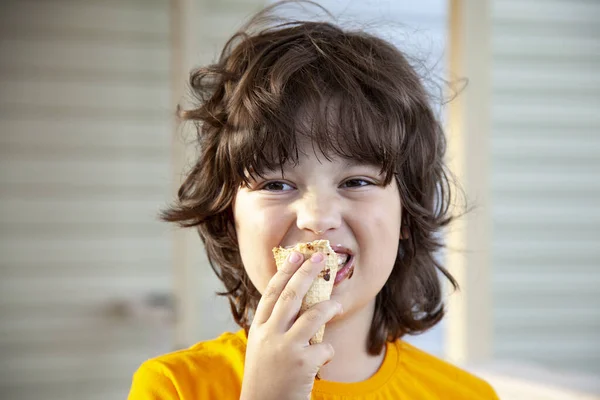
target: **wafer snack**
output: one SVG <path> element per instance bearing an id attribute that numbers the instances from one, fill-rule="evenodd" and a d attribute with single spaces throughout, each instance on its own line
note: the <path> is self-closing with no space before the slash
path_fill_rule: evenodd
<path id="1" fill-rule="evenodd" d="M 299 243 L 293 247 L 287 248 L 277 247 L 279 248 L 273 248 L 273 252 L 278 270 L 281 269 L 285 261 L 292 251 L 297 251 L 303 254 L 305 260 L 309 259 L 313 253 L 320 252 L 325 255 L 325 266 L 311 285 L 307 293 L 303 299 L 300 311 L 300 315 L 313 305 L 325 300 L 330 299 L 338 267 L 338 261 L 337 256 L 331 247 L 328 240 L 318 240 L 307 243 Z M 325 328 L 324 324 L 310 340 L 310 344 L 322 343 Z"/>

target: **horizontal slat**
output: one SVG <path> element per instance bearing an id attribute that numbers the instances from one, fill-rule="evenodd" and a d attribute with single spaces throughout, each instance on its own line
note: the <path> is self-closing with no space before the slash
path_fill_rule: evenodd
<path id="1" fill-rule="evenodd" d="M 507 222 L 498 218 L 494 218 L 494 240 L 501 242 L 508 240 L 510 241 L 519 240 L 527 243 L 533 240 L 552 240 L 558 236 L 562 236 L 569 237 L 570 241 L 590 239 L 600 240 L 600 233 L 598 233 L 597 225 L 591 223 L 585 224 L 572 223 L 568 222 L 558 223 L 531 218 L 527 221 L 521 222 L 516 219 Z"/>
<path id="2" fill-rule="evenodd" d="M 549 23 L 547 21 L 527 19 L 516 19 L 510 18 L 504 19 L 494 18 L 493 23 L 493 31 L 495 36 L 516 36 L 514 35 L 533 37 L 550 36 L 559 37 L 599 37 L 600 31 L 596 21 L 589 19 L 582 21 L 561 21 Z"/>
<path id="3" fill-rule="evenodd" d="M 164 122 L 151 124 L 141 120 L 136 122 L 127 123 L 109 120 L 99 121 L 92 124 L 86 121 L 76 120 L 41 121 L 32 119 L 14 120 L 5 120 L 1 122 L 2 129 L 0 133 L 0 150 L 6 149 L 8 145 L 19 146 L 26 146 L 35 149 L 48 146 L 74 148 L 78 149 L 83 147 L 92 148 L 102 148 L 126 150 L 145 149 L 156 149 L 161 150 L 165 157 L 169 157 L 172 128 L 173 124 L 166 118 Z"/>
<path id="4" fill-rule="evenodd" d="M 597 21 L 600 10 L 600 3 L 593 1 L 548 0 L 542 3 L 534 0 L 504 0 L 493 2 L 493 94 L 492 179 L 494 239 L 492 243 L 494 307 L 494 356 L 500 359 L 525 360 L 556 369 L 600 373 L 600 348 L 596 339 L 600 330 L 600 299 L 597 294 L 600 233 L 597 228 L 600 217 L 600 190 L 598 154 L 600 149 L 598 138 L 600 97 L 600 82 L 596 72 L 600 67 L 600 31 Z"/>
<path id="5" fill-rule="evenodd" d="M 90 322 L 86 316 L 79 316 L 79 326 L 75 329 L 62 328 L 55 326 L 56 330 L 52 331 L 32 329 L 25 330 L 14 335 L 4 335 L 0 343 L 0 348 L 15 352 L 31 352 L 37 349 L 41 352 L 69 350 L 68 346 L 72 344 L 74 348 L 98 345 L 107 344 L 111 341 L 117 342 L 121 340 L 131 348 L 149 350 L 156 346 L 154 330 L 167 333 L 173 328 L 169 320 L 151 320 L 106 318 L 99 322 Z M 39 311 L 32 312 L 32 308 L 25 305 L 14 307 L 9 312 L 5 309 L 12 306 L 3 306 L 1 312 L 3 317 L 13 315 L 20 310 L 33 318 L 39 313 L 47 318 L 47 315 L 61 315 L 74 312 L 75 307 L 81 309 L 77 313 L 94 312 L 95 304 L 77 303 L 70 302 L 60 305 L 37 305 Z M 103 325 L 105 329 L 98 329 L 99 324 Z M 149 343 L 153 345 L 148 347 Z"/>
<path id="6" fill-rule="evenodd" d="M 132 237 L 140 238 L 156 238 L 167 233 L 172 227 L 162 224 L 158 222 L 102 223 L 84 223 L 86 222 L 46 224 L 33 222 L 25 223 L 14 223 L 0 224 L 0 240 L 10 236 L 11 238 L 34 242 L 48 238 L 52 238 L 64 240 L 68 240 L 77 238 L 82 239 L 94 240 L 107 237 L 117 238 L 125 241 Z"/>
<path id="7" fill-rule="evenodd" d="M 95 184 L 100 185 L 109 184 L 116 187 L 127 186 L 141 186 L 152 183 L 166 188 L 170 183 L 170 171 L 168 163 L 146 162 L 135 160 L 116 160 L 107 162 L 93 161 L 84 162 L 64 161 L 55 160 L 50 162 L 31 160 L 23 161 L 0 159 L 0 184 L 7 183 L 16 183 L 20 184 L 29 183 L 49 184 L 60 183 L 75 185 Z"/>
<path id="8" fill-rule="evenodd" d="M 0 25 L 7 30 L 13 30 L 17 27 L 24 29 L 58 29 L 66 31 L 81 29 L 93 29 L 101 31 L 118 32 L 124 33 L 131 32 L 145 33 L 151 35 L 163 34 L 167 38 L 169 23 L 169 1 L 159 1 L 147 2 L 142 6 L 130 1 L 124 1 L 117 4 L 112 2 L 94 1 L 81 2 L 70 0 L 35 1 L 27 0 L 14 1 L 7 1 L 0 16 Z"/>
<path id="9" fill-rule="evenodd" d="M 161 276 L 148 276 L 142 275 L 135 277 L 116 276 L 111 278 L 94 280 L 64 276 L 58 276 L 53 279 L 46 278 L 38 279 L 33 276 L 24 279 L 8 278 L 0 281 L 0 298 L 10 302 L 33 304 L 40 302 L 46 302 L 50 304 L 58 304 L 75 299 L 79 302 L 88 302 L 97 301 L 101 304 L 109 299 L 120 298 L 128 298 L 132 296 L 142 296 L 149 292 L 161 292 L 168 287 L 169 283 L 165 278 L 169 273 L 169 267 L 165 265 L 165 274 Z M 41 327 L 49 323 L 51 319 L 57 323 L 56 318 L 50 318 L 44 320 L 30 321 L 26 318 L 22 319 L 23 323 Z"/>
<path id="10" fill-rule="evenodd" d="M 511 124 L 510 121 L 504 121 L 493 126 L 493 131 L 490 139 L 493 147 L 497 143 L 501 144 L 505 140 L 509 141 L 522 140 L 528 143 L 534 143 L 538 142 L 543 143 L 559 141 L 563 143 L 575 142 L 590 143 L 595 143 L 598 141 L 596 128 L 590 123 L 586 126 L 585 121 L 572 121 L 567 125 L 552 125 L 549 120 L 544 123 L 537 122 L 535 125 L 519 124 Z"/>
<path id="11" fill-rule="evenodd" d="M 0 393 L 7 399 L 21 400 L 42 399 L 79 400 L 83 398 L 90 400 L 125 399 L 127 395 L 131 382 L 125 383 L 120 379 L 100 379 L 93 381 L 87 381 L 69 382 L 69 390 L 65 390 L 65 382 L 56 382 L 31 384 L 30 382 L 23 384 L 16 382 L 7 382 L 0 385 Z"/>
<path id="12" fill-rule="evenodd" d="M 526 190 L 534 192 L 538 190 L 554 190 L 561 191 L 565 193 L 576 193 L 580 190 L 584 193 L 591 191 L 596 191 L 600 189 L 600 181 L 598 178 L 598 168 L 591 169 L 573 168 L 569 168 L 565 171 L 567 166 L 563 165 L 555 166 L 549 163 L 548 165 L 541 165 L 535 170 L 519 170 L 519 166 L 506 166 L 502 171 L 496 170 L 492 171 L 492 183 L 494 191 L 499 191 L 504 189 L 517 190 Z"/>
<path id="13" fill-rule="evenodd" d="M 136 369 L 144 358 L 144 354 L 130 350 L 115 354 L 96 351 L 94 355 L 73 353 L 68 355 L 40 358 L 35 357 L 8 359 L 0 358 L 0 378 L 3 384 L 7 382 L 25 384 L 51 382 L 59 381 L 67 383 L 82 380 L 87 381 L 91 379 L 98 380 L 118 379 L 119 375 L 123 377 L 131 376 Z"/>
<path id="14" fill-rule="evenodd" d="M 576 330 L 569 326 L 561 324 L 557 324 L 550 330 L 547 326 L 527 324 L 527 321 L 517 320 L 505 320 L 503 324 L 494 324 L 494 336 L 498 338 L 497 344 L 508 342 L 536 340 L 542 342 L 556 340 L 560 337 L 562 341 L 566 337 L 573 341 L 582 340 L 586 340 L 591 337 L 596 337 L 597 333 L 600 328 L 600 321 L 594 320 L 589 320 L 584 324 L 580 324 Z"/>
<path id="15" fill-rule="evenodd" d="M 521 364 L 530 365 L 539 365 L 540 368 L 552 371 L 558 373 L 562 372 L 574 376 L 581 374 L 585 376 L 591 376 L 595 378 L 600 374 L 600 358 L 595 353 L 565 354 L 559 357 L 551 352 L 547 353 L 541 352 L 536 352 L 536 354 L 529 354 L 516 352 L 512 352 L 507 354 L 498 352 L 495 356 L 500 362 L 503 360 L 514 362 L 521 361 Z M 573 397 L 565 397 L 562 393 L 557 397 L 532 397 L 533 393 L 538 396 L 540 391 L 536 391 L 524 397 L 516 397 L 520 399 L 536 399 L 545 400 L 549 399 L 560 400 L 564 400 L 568 399 L 575 400 L 597 400 L 597 395 L 591 394 L 586 397 L 581 396 L 580 391 L 575 391 Z M 515 399 L 515 397 L 502 397 L 502 399 Z M 593 391 L 587 393 L 595 393 Z"/>
<path id="16" fill-rule="evenodd" d="M 3 200 L 0 210 L 0 224 L 13 223 L 57 224 L 57 230 L 63 224 L 89 224 L 100 223 L 107 224 L 150 223 L 154 222 L 158 225 L 157 217 L 158 212 L 165 204 L 152 201 L 91 201 L 87 202 L 75 201 L 60 201 L 44 199 L 30 199 L 28 200 Z"/>
<path id="17" fill-rule="evenodd" d="M 501 61 L 504 56 L 513 59 L 518 56 L 527 57 L 541 57 L 549 59 L 564 58 L 575 58 L 590 59 L 589 54 L 597 54 L 600 50 L 600 44 L 594 37 L 582 38 L 567 36 L 535 37 L 530 37 L 519 35 L 509 36 L 495 36 L 492 38 L 493 54 L 493 60 L 496 62 Z"/>
<path id="18" fill-rule="evenodd" d="M 600 250 L 597 245 L 598 241 L 594 238 L 578 238 L 573 240 L 569 236 L 563 235 L 557 235 L 552 238 L 537 239 L 536 237 L 532 237 L 526 242 L 520 239 L 514 239 L 509 236 L 501 238 L 495 239 L 492 245 L 495 252 L 500 254 L 507 253 L 524 254 L 534 256 L 545 255 L 549 257 L 559 256 L 563 256 L 567 254 L 575 254 L 586 257 L 594 255 L 600 257 Z"/>
<path id="19" fill-rule="evenodd" d="M 62 121 L 66 119 L 71 119 L 80 121 L 84 121 L 91 124 L 100 121 L 112 120 L 115 121 L 123 121 L 128 123 L 141 120 L 148 122 L 157 122 L 161 124 L 170 117 L 164 109 L 129 109 L 121 107 L 107 106 L 97 107 L 99 106 L 89 107 L 82 106 L 75 103 L 69 106 L 65 106 L 48 104 L 36 106 L 34 113 L 30 104 L 26 103 L 5 103 L 0 109 L 0 118 L 8 120 L 18 120 L 29 119 L 41 121 Z"/>
<path id="20" fill-rule="evenodd" d="M 67 161 L 72 162 L 93 160 L 103 162 L 111 162 L 121 160 L 136 160 L 144 162 L 154 161 L 154 162 L 166 164 L 170 161 L 169 154 L 170 149 L 166 146 L 162 148 L 153 148 L 149 146 L 132 147 L 123 147 L 116 145 L 77 146 L 68 143 L 64 144 L 57 143 L 45 145 L 37 144 L 11 144 L 5 144 L 0 147 L 0 157 L 7 159 L 18 159 L 22 161 L 32 160 L 57 161 Z"/>
<path id="21" fill-rule="evenodd" d="M 58 340 L 62 339 L 68 342 L 70 337 L 81 333 L 85 336 L 93 336 L 95 331 L 96 338 L 109 334 L 113 330 L 136 330 L 142 339 L 140 331 L 146 331 L 147 329 L 165 325 L 171 326 L 164 311 L 156 314 L 156 318 L 142 318 L 125 316 L 121 317 L 114 316 L 109 314 L 109 309 L 115 301 L 129 298 L 123 295 L 118 297 L 106 298 L 102 302 L 84 298 L 78 303 L 83 307 L 87 306 L 89 312 L 84 315 L 68 315 L 58 312 L 49 312 L 36 319 L 30 318 L 28 314 L 20 315 L 7 315 L 7 323 L 0 326 L 0 332 L 4 337 L 13 338 L 12 343 L 18 338 L 28 338 L 34 342 L 39 340 L 38 336 L 43 333 L 53 340 Z M 47 309 L 63 307 L 72 309 L 72 299 L 70 304 L 64 300 L 60 302 L 45 301 Z M 26 313 L 27 308 L 40 304 L 39 302 L 34 304 L 18 304 Z M 167 292 L 168 288 L 156 288 L 155 291 Z"/>
<path id="22" fill-rule="evenodd" d="M 172 328 L 145 314 L 137 319 L 117 313 L 114 302 L 171 291 L 172 226 L 156 221 L 156 213 L 172 193 L 170 152 L 174 109 L 170 92 L 169 1 L 125 1 L 25 0 L 4 2 L 0 20 L 0 53 L 8 56 L 0 58 L 0 255 L 0 354 L 0 397 L 15 399 L 86 399 L 125 398 L 134 372 L 144 359 L 171 350 Z"/>
<path id="23" fill-rule="evenodd" d="M 559 100 L 550 98 L 534 103 L 529 103 L 525 100 L 516 97 L 510 104 L 498 104 L 494 106 L 493 113 L 493 122 L 511 119 L 514 124 L 520 121 L 544 121 L 550 116 L 552 116 L 552 120 L 558 123 L 580 119 L 584 119 L 593 124 L 600 126 L 600 115 L 597 111 L 598 109 L 597 104 L 591 103 L 573 103 L 563 103 Z"/>
<path id="24" fill-rule="evenodd" d="M 28 40 L 4 37 L 0 43 L 0 54 L 8 54 L 12 56 L 0 58 L 0 69 L 16 69 L 24 67 L 48 68 L 52 70 L 61 70 L 61 69 L 92 72 L 97 71 L 136 74 L 158 74 L 168 77 L 170 54 L 168 46 L 159 44 L 150 45 L 146 44 L 142 45 L 125 41 L 113 40 L 108 43 L 96 43 L 92 46 L 84 41 L 51 41 L 46 39 Z"/>
<path id="25" fill-rule="evenodd" d="M 512 272 L 504 275 L 501 268 L 494 272 L 494 282 L 501 289 L 524 289 L 536 287 L 544 291 L 555 291 L 559 293 L 566 290 L 571 291 L 575 288 L 581 290 L 590 292 L 600 286 L 600 271 L 596 271 L 583 274 L 578 274 L 571 271 L 555 272 L 549 271 L 543 274 L 533 273 L 524 268 L 521 273 Z M 600 296 L 598 301 L 600 304 Z"/>
<path id="26" fill-rule="evenodd" d="M 535 251 L 522 252 L 510 251 L 511 252 L 500 251 L 506 246 L 493 247 L 493 263 L 498 274 L 519 274 L 525 272 L 533 274 L 559 273 L 563 275 L 565 266 L 568 266 L 571 274 L 593 274 L 597 272 L 598 264 L 600 257 L 600 250 L 592 250 L 588 249 L 584 254 L 578 253 L 543 252 Z"/>
<path id="27" fill-rule="evenodd" d="M 517 308 L 524 313 L 536 314 L 540 314 L 540 318 L 547 317 L 550 323 L 554 318 L 554 313 L 559 313 L 574 309 L 593 309 L 600 308 L 600 303 L 596 291 L 588 286 L 582 285 L 564 286 L 559 290 L 553 288 L 559 285 L 546 285 L 542 283 L 533 284 L 529 287 L 517 286 L 510 287 L 497 283 L 497 279 L 494 279 L 494 292 L 495 296 L 494 305 L 497 310 L 511 310 Z M 600 318 L 600 312 L 589 318 Z M 577 324 L 585 323 L 585 320 L 578 320 Z"/>
<path id="28" fill-rule="evenodd" d="M 40 335 L 36 338 L 29 337 L 27 341 L 22 340 L 21 335 L 14 335 L 10 338 L 2 339 L 0 343 L 0 351 L 4 357 L 10 358 L 23 356 L 28 357 L 37 354 L 43 357 L 49 357 L 62 354 L 90 352 L 90 349 L 101 349 L 105 352 L 117 353 L 128 350 L 147 351 L 159 339 L 169 338 L 172 328 L 165 325 L 150 322 L 144 325 L 140 324 L 134 327 L 125 328 L 117 326 L 111 326 L 106 322 L 104 330 L 92 329 L 79 329 L 73 332 L 64 331 L 59 334 L 50 334 Z"/>
<path id="29" fill-rule="evenodd" d="M 566 104 L 577 103 L 577 95 L 581 96 L 579 101 L 583 101 L 596 95 L 595 100 L 596 105 L 600 94 L 600 78 L 596 72 L 600 63 L 595 64 L 589 63 L 583 66 L 575 64 L 573 68 L 569 68 L 558 66 L 553 68 L 552 63 L 548 63 L 542 68 L 536 65 L 532 67 L 512 61 L 514 62 L 495 62 L 493 86 L 494 109 L 497 101 L 504 104 L 516 101 L 522 103 L 527 99 L 535 98 L 540 103 L 545 104 L 550 102 L 556 104 Z M 565 98 L 559 95 L 563 92 L 573 94 L 573 99 Z M 542 93 L 555 93 L 553 97 L 549 98 L 539 97 Z M 517 92 L 526 98 L 514 98 Z"/>
<path id="30" fill-rule="evenodd" d="M 571 207 L 584 209 L 588 207 L 596 207 L 600 198 L 600 187 L 598 190 L 581 188 L 580 190 L 570 192 L 559 189 L 535 190 L 503 188 L 500 190 L 494 190 L 494 203 L 499 207 L 510 208 L 533 204 L 543 204 L 549 207 L 566 208 Z"/>
<path id="31" fill-rule="evenodd" d="M 99 107 L 108 106 L 121 108 L 129 110 L 153 110 L 159 113 L 163 113 L 167 119 L 171 107 L 168 86 L 163 86 L 150 82 L 143 84 L 128 84 L 124 83 L 114 84 L 107 82 L 61 82 L 43 81 L 39 82 L 25 81 L 12 81 L 0 80 L 0 106 L 7 104 L 21 104 L 30 106 L 32 112 L 36 106 L 51 105 L 55 107 L 70 107 L 74 102 L 79 107 Z"/>
<path id="32" fill-rule="evenodd" d="M 505 0 L 492 2 L 493 6 L 493 19 L 501 21 L 543 21 L 550 25 L 554 22 L 597 22 L 596 18 L 600 12 L 600 5 L 595 1 L 589 1 L 545 0 L 543 4 L 535 0 Z"/>
<path id="33" fill-rule="evenodd" d="M 579 336 L 578 340 L 566 340 L 562 337 L 542 341 L 532 338 L 524 340 L 507 341 L 495 347 L 495 351 L 504 355 L 533 356 L 541 353 L 558 357 L 563 357 L 582 356 L 586 354 L 592 358 L 597 358 L 600 362 L 600 346 L 598 346 L 596 338 L 592 337 L 583 338 Z"/>
<path id="34" fill-rule="evenodd" d="M 137 199 L 142 200 L 154 200 L 158 202 L 163 201 L 165 191 L 164 182 L 158 182 L 137 185 L 132 187 L 124 187 L 119 184 L 106 183 L 102 184 L 85 183 L 73 184 L 67 182 L 50 184 L 40 183 L 24 183 L 14 182 L 0 185 L 0 200 L 9 199 L 23 199 L 38 198 L 68 200 L 82 200 L 86 201 L 99 200 L 129 200 L 133 201 Z"/>
<path id="35" fill-rule="evenodd" d="M 164 73 L 147 71 L 135 72 L 116 70 L 108 70 L 99 68 L 55 67 L 41 67 L 32 65 L 20 66 L 0 66 L 0 75 L 4 80 L 15 81 L 50 82 L 69 82 L 100 83 L 133 85 L 146 85 L 150 83 L 154 85 L 160 85 L 165 87 L 169 85 L 169 77 Z"/>
<path id="36" fill-rule="evenodd" d="M 546 221 L 557 225 L 566 224 L 581 224 L 583 228 L 589 224 L 599 226 L 600 224 L 600 203 L 594 207 L 589 207 L 584 209 L 560 208 L 549 206 L 542 203 L 538 204 L 532 204 L 520 206 L 507 207 L 499 206 L 494 209 L 493 213 L 494 217 L 500 223 L 505 222 L 517 224 L 520 221 L 524 223 L 529 223 L 533 222 L 542 223 Z"/>
<path id="37" fill-rule="evenodd" d="M 513 135 L 509 136 L 497 135 L 492 139 L 493 144 L 492 153 L 493 156 L 503 156 L 507 154 L 511 154 L 517 156 L 528 156 L 532 154 L 538 154 L 546 156 L 554 160 L 558 157 L 564 156 L 569 157 L 578 156 L 583 158 L 588 157 L 592 154 L 596 155 L 600 154 L 600 137 L 571 135 L 558 137 L 549 135 L 545 138 L 537 136 L 531 137 L 525 133 L 521 136 Z"/>
<path id="38" fill-rule="evenodd" d="M 155 259 L 159 261 L 165 260 L 171 248 L 171 242 L 158 237 L 152 238 L 139 238 L 133 237 L 125 239 L 108 237 L 101 239 L 75 238 L 60 239 L 54 238 L 45 238 L 36 241 L 34 252 L 30 243 L 18 238 L 5 237 L 0 241 L 0 254 L 2 254 L 2 263 L 13 263 L 34 265 L 42 261 L 46 262 L 50 265 L 62 262 L 72 264 L 80 262 L 84 263 L 88 260 L 105 263 L 130 263 L 139 261 Z"/>
<path id="39" fill-rule="evenodd" d="M 40 322 L 26 321 L 25 318 L 3 317 L 7 321 L 0 331 L 7 338 L 0 341 L 3 356 L 32 355 L 36 353 L 46 356 L 66 354 L 97 348 L 103 348 L 107 351 L 119 352 L 127 349 L 131 350 L 146 351 L 153 348 L 157 339 L 165 340 L 167 345 L 161 350 L 170 351 L 171 338 L 169 334 L 172 328 L 172 321 L 168 319 L 168 313 L 158 311 L 152 317 L 149 312 L 147 317 L 124 317 L 120 320 L 106 318 L 96 315 L 96 321 L 81 317 L 75 318 L 66 318 L 49 310 L 46 314 L 39 317 Z M 62 326 L 49 320 L 55 318 L 64 325 Z"/>
<path id="40" fill-rule="evenodd" d="M 585 308 L 582 307 L 573 309 L 567 306 L 559 308 L 555 307 L 545 309 L 537 307 L 527 308 L 522 306 L 510 307 L 498 307 L 494 310 L 495 320 L 497 324 L 509 326 L 511 325 L 546 327 L 551 330 L 557 321 L 571 327 L 587 323 L 590 321 L 600 321 L 600 309 L 596 308 L 592 305 Z M 527 304 L 524 299 L 523 304 Z"/>
<path id="41" fill-rule="evenodd" d="M 578 372 L 588 376 L 597 376 L 600 372 L 600 368 L 599 357 L 594 353 L 565 355 L 561 358 L 553 354 L 547 354 L 539 351 L 537 354 L 527 355 L 517 353 L 505 354 L 496 354 L 495 356 L 498 361 L 507 360 L 513 361 L 517 360 L 522 361 L 528 361 L 523 364 L 539 364 L 542 368 L 552 370 L 559 372 L 563 371 L 571 375 L 577 375 Z M 573 399 L 579 399 L 582 397 L 577 397 Z M 588 399 L 591 400 L 596 398 L 594 397 Z"/>
<path id="42" fill-rule="evenodd" d="M 171 261 L 171 252 L 167 252 L 159 257 L 142 257 L 135 261 L 125 261 L 115 260 L 115 262 L 100 262 L 95 260 L 91 260 L 78 262 L 58 262 L 50 263 L 44 260 L 39 260 L 35 262 L 26 262 L 0 263 L 0 269 L 3 279 L 7 278 L 26 279 L 34 275 L 39 279 L 52 279 L 58 276 L 76 276 L 82 279 L 103 279 L 114 278 L 118 276 L 132 277 L 135 276 L 146 276 L 153 277 L 158 275 L 167 276 L 171 275 L 170 265 Z M 165 242 L 169 242 L 169 238 L 165 238 Z"/>

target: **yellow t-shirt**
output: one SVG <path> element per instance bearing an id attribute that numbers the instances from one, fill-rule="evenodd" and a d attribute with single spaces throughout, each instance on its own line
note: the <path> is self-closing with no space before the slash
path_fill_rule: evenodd
<path id="1" fill-rule="evenodd" d="M 320 380 L 315 381 L 311 399 L 316 400 L 379 400 L 387 399 L 420 400 L 442 399 L 497 400 L 497 395 L 487 382 L 463 370 L 424 352 L 402 340 L 398 340 L 393 343 L 387 343 L 386 354 L 383 362 L 377 373 L 365 381 L 353 383 L 343 383 Z M 189 400 L 207 399 L 238 400 L 240 395 L 247 339 L 244 330 L 234 333 L 226 333 L 214 340 L 198 343 L 190 348 L 154 358 L 143 363 L 134 375 L 129 400 L 170 400 L 174 399 Z"/>

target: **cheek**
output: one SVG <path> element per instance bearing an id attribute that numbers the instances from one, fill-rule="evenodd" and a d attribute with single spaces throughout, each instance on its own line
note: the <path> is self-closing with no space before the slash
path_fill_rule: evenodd
<path id="1" fill-rule="evenodd" d="M 368 253 L 370 268 L 370 272 L 376 274 L 386 281 L 390 274 L 397 256 L 400 236 L 401 232 L 401 210 L 399 197 L 392 192 L 381 201 L 379 207 L 372 208 L 369 216 L 368 229 L 364 231 L 366 249 Z"/>
<path id="2" fill-rule="evenodd" d="M 241 194 L 236 198 L 236 202 L 234 208 L 234 217 L 240 254 L 244 267 L 250 279 L 256 288 L 262 293 L 266 287 L 269 281 L 276 271 L 276 268 L 272 253 L 272 248 L 277 246 L 279 242 L 277 236 L 277 232 L 283 231 L 276 226 L 279 220 L 271 215 L 268 209 L 261 207 L 247 195 Z"/>

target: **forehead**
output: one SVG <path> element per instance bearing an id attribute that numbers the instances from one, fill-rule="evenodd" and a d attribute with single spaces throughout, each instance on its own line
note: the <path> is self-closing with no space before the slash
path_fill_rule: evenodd
<path id="1" fill-rule="evenodd" d="M 298 151 L 298 157 L 293 160 L 289 159 L 281 164 L 274 163 L 269 167 L 265 168 L 265 170 L 288 170 L 304 166 L 308 164 L 315 165 L 322 165 L 334 168 L 350 169 L 355 167 L 370 166 L 380 167 L 380 165 L 349 157 L 341 157 L 335 154 L 325 154 L 316 147 L 317 144 L 309 143 L 304 146 L 299 146 Z"/>
<path id="2" fill-rule="evenodd" d="M 294 167 L 304 160 L 313 157 L 322 162 L 340 161 L 348 166 L 361 165 L 376 166 L 386 173 L 386 181 L 390 179 L 395 168 L 396 157 L 400 149 L 401 141 L 398 129 L 390 129 L 391 116 L 384 116 L 373 103 L 350 98 L 348 93 L 337 92 L 330 95 L 308 92 L 305 88 L 282 100 L 281 106 L 263 112 L 257 120 L 262 122 L 253 128 L 233 133 L 226 145 L 230 160 L 238 160 L 236 169 L 241 180 L 247 182 L 246 176 L 260 175 L 264 172 L 275 171 Z"/>

